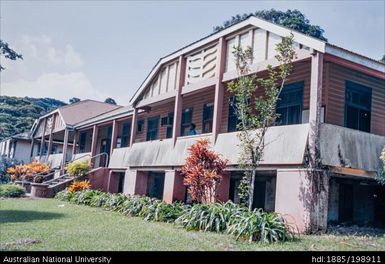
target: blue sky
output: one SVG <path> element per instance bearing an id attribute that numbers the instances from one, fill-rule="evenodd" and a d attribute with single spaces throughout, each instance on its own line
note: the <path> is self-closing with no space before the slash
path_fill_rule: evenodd
<path id="1" fill-rule="evenodd" d="M 1 38 L 8 42 L 13 48 L 23 54 L 25 60 L 15 61 L 1 60 L 7 69 L 1 73 L 1 93 L 7 95 L 39 97 L 53 97 L 68 102 L 68 98 L 75 97 L 103 100 L 107 97 L 113 97 L 119 104 L 127 105 L 134 92 L 141 84 L 158 59 L 212 32 L 213 26 L 220 24 L 235 14 L 273 8 L 281 10 L 298 9 L 304 13 L 312 23 L 320 26 L 325 29 L 325 35 L 331 43 L 379 60 L 385 52 L 385 1 L 140 1 L 5 1 L 1 0 Z"/>

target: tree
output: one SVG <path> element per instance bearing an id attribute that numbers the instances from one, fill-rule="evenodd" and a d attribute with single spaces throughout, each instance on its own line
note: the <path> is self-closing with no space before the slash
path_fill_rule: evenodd
<path id="1" fill-rule="evenodd" d="M 381 58 L 380 62 L 385 63 L 385 55 L 383 55 L 382 60 Z"/>
<path id="2" fill-rule="evenodd" d="M 245 204 L 246 203 L 251 211 L 253 204 L 254 190 L 254 186 L 257 168 L 262 157 L 265 145 L 264 138 L 267 131 L 270 126 L 274 125 L 277 117 L 276 108 L 280 93 L 283 88 L 286 81 L 292 70 L 292 61 L 295 56 L 293 44 L 293 35 L 282 38 L 282 42 L 277 45 L 276 49 L 277 53 L 276 58 L 279 63 L 279 67 L 273 68 L 270 64 L 267 68 L 267 78 L 259 78 L 255 75 L 249 75 L 250 70 L 249 66 L 253 57 L 253 52 L 250 46 L 244 50 L 239 46 L 234 48 L 233 54 L 234 54 L 238 77 L 236 80 L 229 83 L 227 88 L 235 97 L 235 102 L 234 107 L 238 121 L 237 129 L 239 130 L 238 136 L 242 152 L 239 158 L 240 167 L 246 171 L 239 188 L 240 196 Z M 257 96 L 256 92 L 260 90 L 264 91 L 264 96 Z"/>
<path id="3" fill-rule="evenodd" d="M 106 98 L 104 102 L 105 103 L 116 105 L 117 105 L 116 101 L 113 99 L 109 97 L 110 98 Z"/>
<path id="4" fill-rule="evenodd" d="M 81 101 L 81 99 L 76 97 L 72 97 L 74 98 L 69 99 L 69 103 L 72 104 L 76 103 Z"/>
<path id="5" fill-rule="evenodd" d="M 382 161 L 383 165 L 381 169 L 380 168 L 376 176 L 376 179 L 378 183 L 385 186 L 385 145 L 382 150 L 382 152 L 380 156 L 380 160 Z"/>
<path id="6" fill-rule="evenodd" d="M 247 19 L 251 16 L 255 16 L 263 19 L 283 26 L 300 32 L 305 34 L 319 39 L 327 42 L 327 38 L 324 37 L 324 30 L 319 26 L 310 24 L 310 22 L 303 13 L 296 9 L 292 10 L 289 9 L 285 12 L 273 9 L 267 10 L 257 11 L 253 13 L 245 13 L 242 15 L 238 14 L 234 16 L 232 16 L 230 20 L 226 20 L 223 25 L 214 27 L 214 32 L 220 31 L 230 26 Z"/>
<path id="7" fill-rule="evenodd" d="M 11 48 L 9 47 L 8 43 L 5 42 L 0 39 L 0 54 L 1 54 L 6 58 L 11 60 L 22 59 L 23 59 L 22 55 L 18 53 Z M 0 63 L 0 71 L 4 70 L 5 69 Z"/>
<path id="8" fill-rule="evenodd" d="M 209 139 L 200 139 L 188 149 L 189 155 L 184 166 L 181 168 L 181 173 L 184 177 L 184 185 L 188 186 L 188 192 L 192 197 L 193 200 L 203 203 L 215 202 L 217 189 L 222 179 L 221 173 L 222 174 L 227 164 L 227 160 L 221 159 L 219 155 L 213 151 L 209 149 Z"/>

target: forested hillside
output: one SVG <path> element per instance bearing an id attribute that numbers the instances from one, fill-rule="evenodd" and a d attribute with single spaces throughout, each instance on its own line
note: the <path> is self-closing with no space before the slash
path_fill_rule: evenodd
<path id="1" fill-rule="evenodd" d="M 67 104 L 56 99 L 48 98 L 40 98 L 20 97 L 0 96 L 0 140 L 1 140 L 15 134 L 27 131 L 30 129 L 35 119 L 42 115 L 56 108 Z"/>

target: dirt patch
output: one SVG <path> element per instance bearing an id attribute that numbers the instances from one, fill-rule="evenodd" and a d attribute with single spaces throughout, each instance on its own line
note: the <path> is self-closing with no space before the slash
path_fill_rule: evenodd
<path id="1" fill-rule="evenodd" d="M 367 236 L 376 237 L 381 237 L 385 235 L 385 229 L 381 228 L 367 227 L 358 226 L 354 225 L 350 226 L 345 226 L 337 225 L 335 226 L 330 226 L 327 231 L 327 234 L 331 234 L 337 236 L 347 235 L 354 236 L 360 236 L 369 237 Z"/>

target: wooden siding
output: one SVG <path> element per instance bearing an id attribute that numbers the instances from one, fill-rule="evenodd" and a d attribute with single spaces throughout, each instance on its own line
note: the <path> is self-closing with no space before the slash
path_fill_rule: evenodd
<path id="1" fill-rule="evenodd" d="M 162 117 L 166 117 L 170 112 L 174 112 L 174 107 L 175 103 L 176 102 L 172 101 L 167 103 L 152 107 L 150 112 L 146 113 L 142 113 L 138 114 L 138 120 L 144 120 L 144 125 L 143 129 L 141 133 L 136 132 L 136 135 L 135 142 L 141 142 L 146 141 L 147 127 L 147 119 L 153 117 L 159 116 L 158 137 L 158 139 L 165 139 L 166 137 L 167 127 L 165 126 L 161 126 L 160 122 Z"/>
<path id="2" fill-rule="evenodd" d="M 202 131 L 203 109 L 204 104 L 209 103 L 213 103 L 214 101 L 215 91 L 215 87 L 210 87 L 208 88 L 200 91 L 194 94 L 188 95 L 183 96 L 183 106 L 182 108 L 184 109 L 192 107 L 193 108 L 192 121 L 196 126 L 196 130 L 199 135 Z"/>
<path id="3" fill-rule="evenodd" d="M 172 91 L 176 89 L 176 86 L 177 62 L 173 62 L 163 67 L 159 72 L 153 79 L 153 81 L 148 85 L 142 99 L 146 99 L 152 97 Z"/>
<path id="4" fill-rule="evenodd" d="M 300 62 L 294 64 L 293 72 L 288 80 L 287 79 L 287 84 L 304 81 L 304 95 L 303 110 L 309 110 L 310 92 L 310 83 L 311 65 L 309 60 Z M 225 133 L 229 130 L 227 128 L 228 126 L 228 121 L 229 109 L 228 105 L 231 95 L 226 88 L 224 95 L 224 102 L 220 133 Z M 258 91 L 257 97 L 263 95 L 263 91 Z M 267 75 L 264 73 L 258 75 L 262 78 Z M 324 99 L 322 105 L 326 105 Z M 325 67 L 324 70 L 325 73 Z"/>
<path id="5" fill-rule="evenodd" d="M 186 58 L 185 86 L 187 85 L 201 81 L 215 76 L 217 66 L 218 56 L 218 45 L 207 48 L 203 49 L 197 53 L 190 55 Z"/>
<path id="6" fill-rule="evenodd" d="M 348 80 L 372 88 L 372 102 L 371 125 L 371 133 L 379 135 L 385 136 L 385 80 L 376 78 L 347 68 L 333 63 L 329 63 L 329 80 L 325 81 L 329 84 L 327 94 L 327 105 L 326 109 L 327 113 L 326 118 L 326 123 L 335 124 L 335 125 L 344 126 L 345 104 L 345 81 Z"/>

